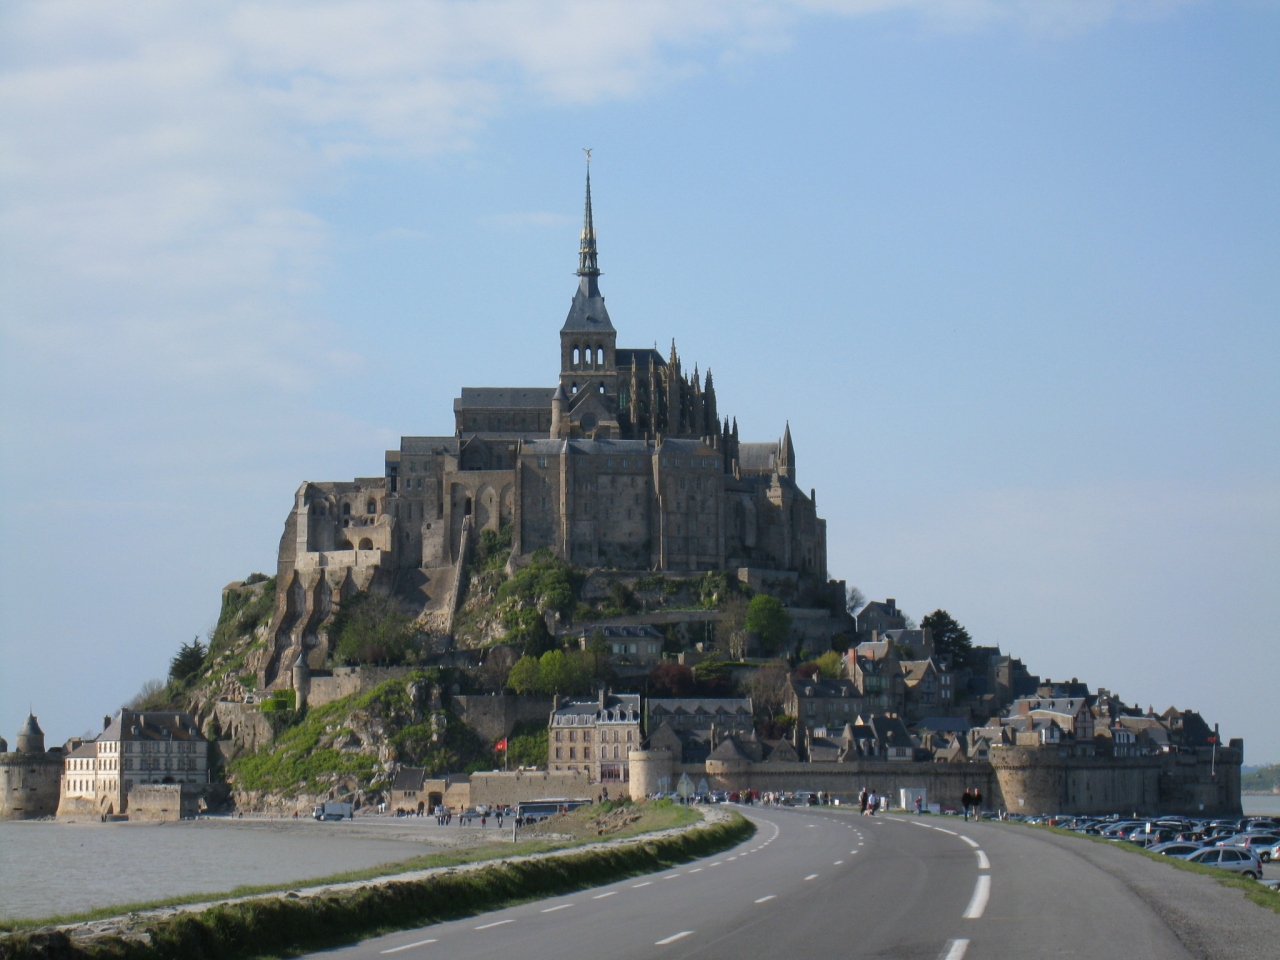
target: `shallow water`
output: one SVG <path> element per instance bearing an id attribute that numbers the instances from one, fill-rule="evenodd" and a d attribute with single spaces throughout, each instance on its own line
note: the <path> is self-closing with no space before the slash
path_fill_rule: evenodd
<path id="1" fill-rule="evenodd" d="M 482 838 L 472 828 L 438 828 L 428 819 L 379 819 L 341 823 L 255 819 L 211 819 L 174 823 L 128 823 L 0 822 L 0 917 L 41 917 L 191 893 L 219 893 L 247 884 L 287 883 L 404 860 Z"/>
<path id="2" fill-rule="evenodd" d="M 1280 795 L 1275 794 L 1267 795 L 1242 795 L 1242 806 L 1244 814 L 1248 816 L 1280 816 Z"/>

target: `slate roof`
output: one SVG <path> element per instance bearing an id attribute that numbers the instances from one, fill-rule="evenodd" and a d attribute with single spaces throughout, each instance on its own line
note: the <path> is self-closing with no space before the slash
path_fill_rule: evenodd
<path id="1" fill-rule="evenodd" d="M 856 698 L 861 696 L 852 680 L 830 680 L 826 679 L 800 680 L 792 679 L 790 682 L 797 698 Z"/>
<path id="2" fill-rule="evenodd" d="M 957 717 L 938 717 L 927 717 L 919 721 L 916 725 L 917 730 L 928 730 L 936 732 L 951 732 L 962 733 L 966 732 L 971 728 L 971 724 L 965 719 Z"/>
<path id="3" fill-rule="evenodd" d="M 170 712 L 139 712 L 122 710 L 99 736 L 97 741 L 153 741 L 168 740 L 206 742 L 205 738 L 196 727 L 190 714 Z"/>
<path id="4" fill-rule="evenodd" d="M 422 456 L 447 453 L 457 455 L 460 445 L 459 440 L 453 436 L 401 436 L 401 454 Z"/>
<path id="5" fill-rule="evenodd" d="M 605 699 L 605 705 L 602 711 L 599 700 L 581 701 L 572 701 L 561 703 L 554 713 L 555 719 L 590 718 L 604 722 L 639 721 L 640 715 L 640 694 L 608 694 Z"/>
<path id="6" fill-rule="evenodd" d="M 647 702 L 648 717 L 652 720 L 658 720 L 667 715 L 694 716 L 705 716 L 709 724 L 719 717 L 739 718 L 752 716 L 752 701 L 748 698 L 650 698 Z"/>
<path id="7" fill-rule="evenodd" d="M 581 284 L 573 297 L 569 312 L 560 332 L 581 332 L 598 333 L 615 331 L 608 314 L 603 296 L 590 296 Z"/>
<path id="8" fill-rule="evenodd" d="M 666 366 L 666 361 L 658 350 L 653 348 L 617 348 L 615 352 L 615 364 L 619 373 L 629 373 L 633 358 L 638 372 L 647 371 L 650 360 L 652 360 L 654 368 L 658 369 Z"/>
<path id="9" fill-rule="evenodd" d="M 741 469 L 746 470 L 772 472 L 776 467 L 779 446 L 777 442 L 741 442 L 738 446 L 738 458 Z"/>
<path id="10" fill-rule="evenodd" d="M 549 409 L 555 388 L 537 387 L 462 387 L 460 397 L 454 399 L 454 409 L 490 409 L 494 408 Z"/>
<path id="11" fill-rule="evenodd" d="M 397 773 L 391 787 L 392 791 L 420 791 L 428 778 L 425 768 L 407 767 L 401 767 Z"/>

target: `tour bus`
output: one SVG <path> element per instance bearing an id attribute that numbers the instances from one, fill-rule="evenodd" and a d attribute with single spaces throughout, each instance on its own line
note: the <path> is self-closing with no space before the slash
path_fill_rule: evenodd
<path id="1" fill-rule="evenodd" d="M 559 813 L 569 812 L 579 807 L 593 803 L 592 799 L 572 798 L 547 798 L 530 801 L 524 801 L 517 804 L 517 825 L 524 825 L 539 822 Z"/>

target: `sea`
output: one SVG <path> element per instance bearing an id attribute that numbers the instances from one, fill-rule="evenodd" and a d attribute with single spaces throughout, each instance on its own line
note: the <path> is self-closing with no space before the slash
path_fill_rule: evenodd
<path id="1" fill-rule="evenodd" d="M 465 844 L 498 840 L 497 831 L 491 828 L 481 837 L 474 828 L 436 827 L 432 818 L 371 818 L 367 821 L 322 823 L 306 820 L 208 818 L 177 823 L 80 823 L 51 821 L 0 822 L 0 917 L 30 919 L 81 912 L 100 907 L 142 902 L 191 893 L 223 893 L 242 885 L 286 884 L 404 860 Z"/>
<path id="2" fill-rule="evenodd" d="M 1246 816 L 1273 816 L 1280 817 L 1280 794 L 1247 794 L 1242 796 L 1242 807 Z"/>

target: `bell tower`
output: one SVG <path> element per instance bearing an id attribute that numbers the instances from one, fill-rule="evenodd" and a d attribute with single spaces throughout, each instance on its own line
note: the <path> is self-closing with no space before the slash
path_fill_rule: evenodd
<path id="1" fill-rule="evenodd" d="M 577 273 L 579 284 L 560 334 L 561 348 L 561 370 L 559 380 L 565 394 L 564 411 L 569 422 L 577 422 L 572 413 L 590 394 L 593 400 L 590 425 L 585 424 L 581 434 L 590 434 L 603 424 L 611 422 L 617 427 L 618 373 L 616 362 L 616 332 L 610 320 L 598 282 L 600 274 L 593 217 L 589 163 L 591 151 L 587 151 L 586 199 Z"/>

